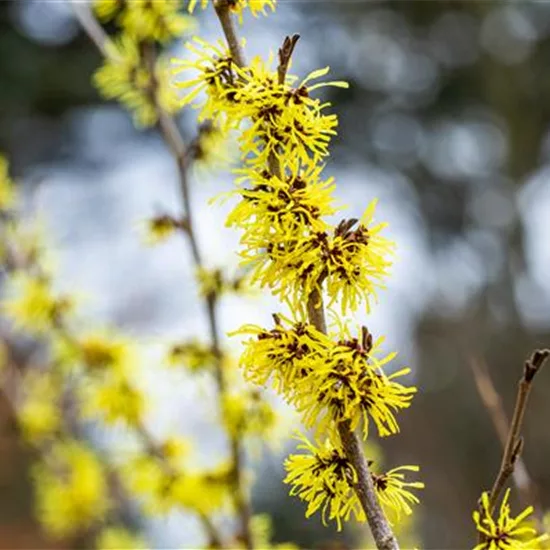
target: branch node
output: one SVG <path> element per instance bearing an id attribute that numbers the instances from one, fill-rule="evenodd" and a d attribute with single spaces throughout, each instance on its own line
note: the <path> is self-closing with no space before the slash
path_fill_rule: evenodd
<path id="1" fill-rule="evenodd" d="M 524 439 L 523 437 L 519 437 L 516 441 L 514 446 L 510 460 L 510 462 L 513 471 L 513 469 L 517 460 L 521 454 L 523 450 L 524 444 Z"/>
<path id="2" fill-rule="evenodd" d="M 547 359 L 550 355 L 550 349 L 543 349 L 541 350 L 535 350 L 529 360 L 525 361 L 524 372 L 524 380 L 527 382 L 531 382 L 536 374 L 542 367 Z"/>
<path id="3" fill-rule="evenodd" d="M 284 84 L 287 72 L 293 52 L 300 37 L 299 33 L 292 36 L 286 36 L 281 47 L 278 51 L 279 65 L 277 70 L 278 74 L 278 81 L 280 85 Z"/>

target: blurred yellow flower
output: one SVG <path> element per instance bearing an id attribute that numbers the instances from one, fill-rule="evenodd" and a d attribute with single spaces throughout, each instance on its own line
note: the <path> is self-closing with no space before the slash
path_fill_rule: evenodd
<path id="1" fill-rule="evenodd" d="M 146 550 L 148 547 L 142 539 L 134 535 L 124 528 L 118 527 L 110 527 L 103 530 L 99 535 L 96 542 L 96 550 Z"/>
<path id="2" fill-rule="evenodd" d="M 121 422 L 130 426 L 136 426 L 141 425 L 146 406 L 146 402 L 142 393 L 134 387 L 126 377 L 120 374 L 114 373 L 98 381 L 94 381 L 82 389 L 82 413 L 89 417 L 101 418 L 108 424 L 113 424 Z"/>
<path id="3" fill-rule="evenodd" d="M 0 211 L 10 210 L 14 206 L 16 197 L 13 183 L 9 176 L 8 169 L 8 161 L 0 154 Z"/>
<path id="4" fill-rule="evenodd" d="M 53 536 L 63 537 L 88 529 L 94 523 L 103 519 L 109 508 L 109 491 L 104 471 L 96 456 L 81 443 L 75 441 L 57 442 L 48 454 L 45 460 L 34 469 L 34 476 L 36 483 L 37 514 L 45 527 Z"/>
<path id="5" fill-rule="evenodd" d="M 135 124 L 141 127 L 153 126 L 158 121 L 158 107 L 173 115 L 179 110 L 179 102 L 169 83 L 168 73 L 163 60 L 157 60 L 153 75 L 144 58 L 138 42 L 129 35 L 123 34 L 117 41 L 108 44 L 109 57 L 105 60 L 103 65 L 95 72 L 93 80 L 101 95 L 107 99 L 117 99 L 128 109 L 132 112 Z"/>
<path id="6" fill-rule="evenodd" d="M 131 340 L 106 330 L 96 330 L 91 332 L 66 339 L 62 339 L 56 342 L 55 349 L 56 357 L 60 364 L 65 365 L 69 370 L 73 370 L 76 366 L 81 366 L 91 374 L 98 374 L 104 372 L 128 373 L 135 369 L 138 359 L 138 355 L 135 349 L 135 345 Z"/>
<path id="7" fill-rule="evenodd" d="M 16 328 L 25 330 L 31 333 L 42 333 L 54 326 L 60 315 L 65 314 L 72 309 L 73 304 L 70 298 L 55 294 L 52 289 L 50 282 L 42 277 L 35 276 L 19 271 L 10 278 L 8 286 L 8 297 L 1 303 L 1 310 L 14 324 Z"/>
<path id="8" fill-rule="evenodd" d="M 32 444 L 38 444 L 47 438 L 52 438 L 61 427 L 61 415 L 59 398 L 61 389 L 60 380 L 55 378 L 52 373 L 45 372 L 29 371 L 23 378 L 23 385 L 24 396 L 18 411 L 18 420 L 26 440 Z"/>

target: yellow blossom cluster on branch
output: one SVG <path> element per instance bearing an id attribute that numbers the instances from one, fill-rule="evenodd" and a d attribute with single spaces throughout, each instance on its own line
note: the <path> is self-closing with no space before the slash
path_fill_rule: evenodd
<path id="1" fill-rule="evenodd" d="M 276 313 L 273 330 L 247 324 L 235 333 L 248 337 L 240 362 L 246 379 L 263 387 L 269 384 L 300 412 L 305 426 L 314 429 L 317 436 L 326 439 L 327 455 L 310 445 L 303 447 L 310 455 L 289 458 L 287 482 L 294 484 L 292 492 L 309 503 L 307 516 L 322 507 L 324 518 L 335 519 L 339 527 L 352 516 L 361 521 L 368 519 L 355 487 L 360 482 L 338 432 L 361 428 L 365 440 L 372 422 L 382 437 L 399 432 L 397 414 L 409 406 L 416 389 L 401 382 L 409 370 L 388 371 L 388 364 L 395 354 L 380 358 L 377 352 L 381 339 L 375 341 L 364 327 L 359 335 L 352 335 L 343 322 L 328 332 L 324 326 L 324 304 L 347 315 L 361 308 L 369 309 L 390 268 L 393 244 L 381 234 L 386 224 L 374 222 L 375 200 L 367 207 L 361 219 L 346 219 L 334 224 L 328 218 L 342 210 L 334 201 L 334 179 L 323 175 L 338 119 L 317 95 L 322 88 L 347 88 L 347 83 L 339 81 L 322 82 L 329 68 L 315 70 L 302 79 L 288 72 L 296 39 L 287 38 L 276 60 L 272 54 L 266 61 L 258 56 L 245 65 L 241 49 L 246 42 L 226 33 L 227 42 L 210 43 L 197 37 L 187 42 L 187 57 L 174 60 L 175 86 L 183 91 L 181 103 L 198 109 L 198 121 L 212 121 L 223 129 L 237 132 L 243 168 L 235 170 L 238 202 L 228 216 L 227 225 L 241 230 L 241 264 L 251 271 L 251 282 L 271 290 L 291 310 L 291 318 Z M 405 466 L 371 479 L 379 492 L 379 506 L 395 510 L 394 518 L 411 513 L 411 505 L 419 501 L 410 490 L 422 488 L 422 483 L 404 481 L 404 473 L 418 468 Z M 226 2 L 214 2 L 215 10 L 228 16 L 255 2 Z M 206 9 L 208 2 L 191 2 L 191 11 L 197 4 Z M 220 16 L 225 30 L 229 23 Z"/>
<path id="2" fill-rule="evenodd" d="M 254 16 L 258 16 L 259 14 L 266 15 L 268 9 L 274 12 L 277 0 L 221 0 L 227 2 L 227 5 L 231 12 L 237 15 L 242 24 L 242 15 L 244 11 L 248 9 Z M 193 13 L 198 5 L 203 10 L 207 8 L 209 4 L 215 3 L 217 0 L 190 0 L 188 6 L 188 12 Z"/>
<path id="3" fill-rule="evenodd" d="M 179 338 L 165 349 L 164 365 L 183 373 L 188 381 L 207 379 L 215 389 L 215 418 L 224 433 L 227 450 L 214 465 L 205 466 L 192 455 L 196 444 L 181 435 L 155 436 L 146 427 L 152 403 L 138 381 L 143 356 L 138 341 L 107 328 L 83 331 L 75 297 L 58 289 L 39 230 L 29 230 L 21 214 L 6 162 L 0 155 L 0 255 L 7 271 L 0 310 L 14 340 L 24 334 L 40 351 L 38 363 L 17 367 L 2 342 L 2 375 L 23 439 L 33 450 L 37 518 L 53 539 L 88 536 L 96 549 L 147 548 L 146 543 L 117 523 L 116 507 L 136 502 L 144 513 L 159 518 L 182 510 L 195 516 L 203 527 L 207 547 L 294 550 L 293 545 L 272 545 L 270 519 L 250 513 L 250 477 L 245 466 L 251 444 L 274 442 L 279 417 L 262 390 L 269 386 L 294 407 L 313 440 L 299 433 L 298 452 L 284 460 L 289 491 L 306 503 L 306 518 L 319 513 L 323 524 L 334 520 L 339 530 L 347 520 L 368 523 L 378 549 L 398 549 L 393 527 L 407 523 L 424 483 L 413 479 L 419 466 L 406 465 L 383 470 L 371 436 L 388 437 L 400 433 L 400 415 L 409 408 L 417 389 L 407 381 L 411 369 L 392 366 L 396 354 L 382 352 L 384 340 L 349 319 L 359 311 L 369 312 L 391 268 L 394 245 L 384 234 L 386 224 L 375 220 L 376 199 L 371 200 L 360 217 L 334 220 L 344 209 L 334 200 L 335 179 L 325 174 L 339 120 L 321 94 L 349 85 L 339 80 L 324 81 L 329 67 L 314 70 L 302 78 L 290 73 L 298 35 L 286 38 L 277 56 L 256 57 L 247 64 L 243 50 L 247 42 L 236 35 L 235 20 L 243 25 L 245 12 L 255 17 L 276 11 L 275 0 L 93 0 L 94 14 L 116 32 L 110 37 L 95 20 L 84 25 L 106 58 L 92 79 L 100 94 L 130 110 L 137 127 L 157 126 L 177 165 L 183 213 L 158 215 L 147 221 L 147 243 L 158 244 L 177 233 L 189 242 L 198 294 L 207 315 L 209 338 Z M 232 276 L 224 268 L 205 265 L 197 238 L 188 185 L 192 168 L 227 166 L 232 160 L 228 137 L 236 135 L 241 165 L 234 170 L 235 188 L 223 195 L 236 201 L 225 224 L 240 231 L 239 255 L 244 272 Z M 480 541 L 474 550 L 518 550 L 539 547 L 547 538 L 530 524 L 531 506 L 512 518 L 507 490 L 499 508 L 485 492 L 473 517 Z M 271 329 L 248 323 L 232 333 L 244 339 L 239 366 L 221 341 L 217 308 L 224 294 L 247 292 L 252 285 L 269 290 L 289 312 L 274 314 Z M 125 431 L 132 443 L 120 453 L 94 447 L 84 433 L 91 422 Z M 213 7 L 226 37 L 213 43 L 189 34 L 197 29 L 196 14 Z M 184 107 L 195 108 L 199 125 L 194 138 L 186 143 L 174 117 Z M 186 38 L 186 54 L 169 68 L 161 50 L 176 38 Z M 334 321 L 327 327 L 325 309 L 331 313 Z"/>

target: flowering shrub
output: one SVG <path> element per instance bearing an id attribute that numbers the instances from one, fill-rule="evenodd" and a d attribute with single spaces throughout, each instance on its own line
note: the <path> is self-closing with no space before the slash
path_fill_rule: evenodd
<path id="1" fill-rule="evenodd" d="M 267 518 L 251 516 L 250 479 L 246 471 L 246 449 L 254 440 L 272 440 L 277 427 L 277 413 L 264 395 L 269 386 L 300 414 L 303 425 L 313 435 L 298 434 L 299 450 L 284 461 L 290 493 L 307 503 L 306 518 L 318 513 L 323 521 L 368 523 L 376 547 L 395 550 L 401 521 L 412 514 L 424 484 L 417 479 L 418 465 L 402 465 L 384 471 L 379 459 L 370 457 L 371 433 L 385 438 L 400 433 L 399 416 L 410 407 L 417 389 L 408 379 L 409 369 L 394 366 L 395 353 L 380 354 L 383 339 L 349 320 L 359 310 L 370 311 L 390 269 L 396 246 L 385 236 L 385 224 L 375 221 L 376 199 L 371 200 L 360 219 L 329 220 L 342 211 L 334 199 L 335 181 L 323 175 L 339 120 L 319 95 L 324 87 L 348 88 L 339 80 L 323 82 L 329 68 L 318 69 L 302 78 L 289 73 L 298 37 L 287 37 L 277 55 L 247 60 L 235 22 L 243 23 L 243 12 L 266 16 L 276 10 L 276 0 L 190 0 L 185 14 L 178 0 L 95 0 L 95 16 L 119 30 L 117 37 L 108 37 L 90 12 L 78 10 L 82 23 L 106 56 L 92 79 L 102 96 L 125 105 L 139 127 L 157 126 L 178 165 L 183 212 L 180 217 L 163 214 L 147 221 L 148 241 L 152 245 L 181 233 L 189 243 L 200 295 L 209 324 L 207 337 L 174 342 L 166 351 L 165 365 L 209 377 L 217 390 L 218 420 L 226 435 L 228 454 L 213 468 L 196 467 L 189 458 L 191 442 L 177 436 L 158 441 L 145 427 L 149 403 L 135 379 L 141 355 L 138 344 L 108 326 L 84 332 L 76 298 L 58 292 L 45 245 L 29 222 L 22 217 L 4 159 L 0 165 L 0 213 L 4 231 L 1 252 L 9 278 L 1 310 L 16 332 L 31 336 L 44 350 L 42 366 L 18 372 L 5 361 L 5 387 L 17 388 L 11 397 L 23 436 L 38 456 L 34 472 L 38 518 L 52 537 L 71 537 L 84 533 L 95 540 L 96 548 L 137 548 L 146 545 L 116 521 L 120 501 L 138 501 L 144 512 L 158 517 L 183 508 L 202 523 L 207 547 L 271 548 Z M 189 172 L 194 165 L 223 165 L 227 159 L 224 145 L 230 132 L 238 136 L 241 164 L 234 172 L 235 188 L 227 195 L 236 202 L 225 223 L 240 231 L 241 275 L 205 265 L 196 237 L 198 224 L 190 207 Z M 494 511 L 506 477 L 502 477 L 490 493 L 484 493 L 473 518 L 480 537 L 476 549 L 534 548 L 547 538 L 527 522 L 531 507 L 512 519 L 506 490 L 498 514 Z M 243 292 L 250 286 L 268 290 L 281 301 L 270 328 L 247 324 L 228 336 L 241 341 L 244 349 L 238 362 L 226 350 L 218 326 L 218 307 L 226 292 Z M 83 427 L 90 419 L 111 426 L 124 425 L 136 445 L 117 457 L 93 447 L 83 435 Z M 214 8 L 225 36 L 213 44 L 188 34 L 199 27 L 191 14 Z M 196 140 L 185 144 L 173 116 L 183 108 L 195 108 L 199 125 Z M 160 46 L 183 35 L 186 39 L 187 57 L 169 61 L 160 52 Z M 513 432 L 508 461 L 513 466 L 519 452 Z M 547 356 L 542 353 L 530 363 L 538 369 Z M 232 530 L 222 529 L 222 518 L 232 519 Z M 238 377 L 237 362 L 245 382 Z"/>

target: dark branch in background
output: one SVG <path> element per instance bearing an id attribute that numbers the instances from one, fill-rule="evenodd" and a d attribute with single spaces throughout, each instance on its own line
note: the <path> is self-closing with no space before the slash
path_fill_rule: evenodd
<path id="1" fill-rule="evenodd" d="M 204 268 L 201 253 L 196 236 L 187 170 L 191 159 L 189 150 L 173 117 L 163 109 L 158 99 L 155 71 L 157 56 L 154 43 L 144 43 L 142 49 L 143 59 L 149 69 L 152 80 L 151 95 L 158 118 L 158 125 L 161 135 L 177 162 L 180 192 L 182 200 L 186 225 L 184 232 L 188 238 L 196 270 Z M 233 465 L 232 482 L 232 496 L 240 521 L 240 531 L 239 536 L 248 550 L 253 548 L 250 526 L 251 513 L 249 503 L 244 488 L 243 462 L 244 454 L 240 440 L 230 435 L 230 451 Z M 221 406 L 221 398 L 226 388 L 216 309 L 218 298 L 217 294 L 209 294 L 205 299 L 212 349 L 215 358 L 215 376 Z M 75 12 L 84 29 L 103 53 L 107 54 L 104 46 L 110 40 L 88 9 L 78 5 Z M 236 38 L 230 14 L 221 7 L 222 17 L 219 8 L 215 6 L 225 31 L 232 33 L 231 52 L 236 64 L 243 60 L 241 50 Z M 210 521 L 206 526 L 211 537 L 216 533 Z M 215 540 L 215 544 L 219 546 L 219 540 Z M 225 1 L 218 3 L 226 5 Z"/>
<path id="2" fill-rule="evenodd" d="M 520 456 L 523 446 L 523 439 L 521 435 L 521 431 L 529 396 L 534 378 L 545 362 L 550 355 L 550 349 L 535 350 L 531 356 L 524 364 L 523 375 L 519 381 L 516 401 L 511 423 L 509 427 L 500 467 L 489 495 L 490 511 L 494 511 L 498 500 L 509 478 L 513 473 Z M 482 543 L 485 539 L 484 536 L 480 532 L 479 539 Z"/>

